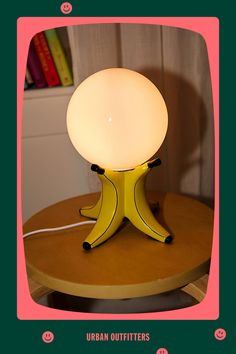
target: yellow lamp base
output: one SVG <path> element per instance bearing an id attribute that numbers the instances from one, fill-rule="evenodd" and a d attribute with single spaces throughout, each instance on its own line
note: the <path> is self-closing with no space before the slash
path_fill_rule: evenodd
<path id="1" fill-rule="evenodd" d="M 102 191 L 99 201 L 93 206 L 87 207 L 80 209 L 81 215 L 87 217 L 98 220 L 91 232 L 87 237 L 83 244 L 83 249 L 88 250 L 97 246 L 105 241 L 115 233 L 126 216 L 135 227 L 156 240 L 169 244 L 172 240 L 172 236 L 158 222 L 154 216 L 146 199 L 144 187 L 145 182 L 145 178 L 150 169 L 161 164 L 160 159 L 155 159 L 139 166 L 132 170 L 120 171 L 105 170 L 97 165 L 92 165 L 91 169 L 96 172 L 102 183 Z"/>

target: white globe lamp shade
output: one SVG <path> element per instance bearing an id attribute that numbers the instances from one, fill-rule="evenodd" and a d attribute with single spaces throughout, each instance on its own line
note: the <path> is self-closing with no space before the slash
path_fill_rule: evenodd
<path id="1" fill-rule="evenodd" d="M 160 147 L 166 135 L 168 123 L 168 115 L 166 105 L 160 92 L 152 82 L 142 75 L 134 71 L 122 68 L 112 68 L 97 72 L 89 77 L 80 84 L 73 94 L 68 105 L 67 116 L 67 127 L 69 136 L 76 150 L 87 160 L 92 164 L 96 164 L 106 169 L 115 170 L 115 171 L 132 169 L 150 159 Z"/>

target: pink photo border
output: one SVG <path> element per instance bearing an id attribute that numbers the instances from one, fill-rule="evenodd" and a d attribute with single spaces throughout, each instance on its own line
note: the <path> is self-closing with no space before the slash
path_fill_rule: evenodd
<path id="1" fill-rule="evenodd" d="M 183 320 L 187 319 L 194 320 L 213 320 L 219 318 L 219 20 L 215 17 L 90 17 L 72 17 L 68 18 L 60 17 L 20 17 L 17 22 L 17 139 L 17 237 L 17 318 L 23 320 L 137 320 Z M 215 142 L 215 201 L 214 224 L 214 232 L 211 263 L 207 293 L 203 301 L 197 305 L 187 308 L 163 312 L 142 313 L 134 314 L 100 314 L 73 312 L 53 309 L 40 305 L 33 301 L 30 295 L 27 278 L 22 233 L 21 165 L 21 138 L 23 91 L 25 75 L 25 70 L 29 44 L 33 35 L 48 28 L 52 28 L 84 24 L 94 24 L 96 23 L 132 23 L 162 25 L 181 28 L 197 32 L 204 38 L 207 47 L 210 66 L 214 112 Z"/>

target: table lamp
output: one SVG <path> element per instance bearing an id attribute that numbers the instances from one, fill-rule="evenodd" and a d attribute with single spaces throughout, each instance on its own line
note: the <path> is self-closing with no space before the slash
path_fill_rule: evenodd
<path id="1" fill-rule="evenodd" d="M 154 239 L 169 244 L 172 240 L 172 236 L 158 222 L 154 216 L 145 195 L 145 178 L 150 169 L 161 164 L 159 159 L 150 160 L 162 144 L 166 134 L 168 122 L 167 109 L 163 98 L 156 86 L 144 76 L 134 71 L 122 68 L 110 68 L 93 74 L 81 83 L 71 97 L 67 112 L 67 126 L 69 137 L 76 150 L 87 160 L 92 164 L 91 169 L 96 172 L 102 183 L 102 190 L 99 200 L 94 206 L 90 206 L 80 209 L 81 215 L 97 220 L 96 224 L 83 243 L 83 249 L 88 250 L 104 242 L 116 232 L 125 217 L 137 228 Z"/>

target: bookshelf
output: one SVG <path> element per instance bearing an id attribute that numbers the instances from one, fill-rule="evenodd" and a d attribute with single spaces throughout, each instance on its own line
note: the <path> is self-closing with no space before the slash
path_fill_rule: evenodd
<path id="1" fill-rule="evenodd" d="M 76 67 L 72 64 L 76 62 L 76 53 L 74 49 L 74 44 L 75 40 L 73 27 L 64 27 L 56 29 L 59 36 L 60 41 L 70 69 L 72 74 L 73 80 L 73 85 L 67 86 L 61 86 L 41 88 L 40 89 L 36 88 L 29 88 L 24 91 L 24 99 L 32 99 L 40 97 L 58 96 L 70 94 L 71 95 L 78 80 L 77 79 L 78 77 Z"/>

